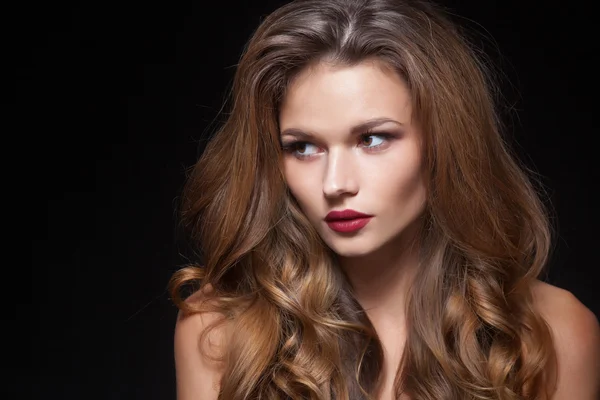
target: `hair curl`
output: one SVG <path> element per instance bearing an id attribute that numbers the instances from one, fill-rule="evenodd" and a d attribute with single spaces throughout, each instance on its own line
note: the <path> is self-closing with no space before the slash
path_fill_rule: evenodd
<path id="1" fill-rule="evenodd" d="M 413 399 L 536 399 L 544 395 L 547 378 L 544 372 L 554 356 L 548 324 L 534 311 L 531 287 L 548 260 L 551 243 L 550 221 L 526 168 L 518 163 L 502 137 L 491 74 L 466 38 L 441 9 L 422 1 L 364 0 L 311 0 L 290 2 L 264 19 L 245 49 L 235 75 L 228 118 L 210 142 L 189 177 L 182 197 L 181 220 L 202 253 L 202 265 L 191 265 L 176 272 L 169 283 L 173 302 L 186 313 L 213 311 L 226 315 L 235 332 L 222 356 L 227 364 L 218 399 L 374 399 L 380 389 L 383 352 L 378 336 L 331 252 L 301 211 L 286 186 L 282 169 L 277 112 L 290 80 L 310 64 L 324 60 L 350 66 L 374 57 L 394 69 L 410 88 L 414 115 L 423 133 L 423 155 L 428 196 L 422 233 L 421 265 L 410 293 L 407 313 L 408 337 L 395 384 L 395 394 L 406 393 Z M 195 290 L 208 284 L 214 289 L 201 305 L 183 301 L 182 289 L 191 284 Z"/>

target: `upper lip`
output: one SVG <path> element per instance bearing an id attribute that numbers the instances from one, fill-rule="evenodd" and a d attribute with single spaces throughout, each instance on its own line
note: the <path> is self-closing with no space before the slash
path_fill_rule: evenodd
<path id="1" fill-rule="evenodd" d="M 364 214 L 351 209 L 347 209 L 342 211 L 333 211 L 329 212 L 325 218 L 325 221 L 346 220 L 359 218 L 371 217 L 371 215 Z"/>

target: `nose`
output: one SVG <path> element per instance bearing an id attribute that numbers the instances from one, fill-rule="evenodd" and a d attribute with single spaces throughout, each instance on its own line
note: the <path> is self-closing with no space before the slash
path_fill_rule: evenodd
<path id="1" fill-rule="evenodd" d="M 337 197 L 344 194 L 356 194 L 358 191 L 358 178 L 354 172 L 355 162 L 351 154 L 345 154 L 341 151 L 333 152 L 330 152 L 325 173 L 323 185 L 323 192 L 326 198 L 330 198 Z"/>

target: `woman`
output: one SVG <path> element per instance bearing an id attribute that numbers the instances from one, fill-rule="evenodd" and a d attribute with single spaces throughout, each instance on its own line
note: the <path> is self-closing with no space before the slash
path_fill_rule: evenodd
<path id="1" fill-rule="evenodd" d="M 190 177 L 183 196 L 182 219 L 202 251 L 203 265 L 186 267 L 172 277 L 170 291 L 180 311 L 174 338 L 178 399 L 556 399 L 596 400 L 599 390 L 600 330 L 595 316 L 568 292 L 538 281 L 551 247 L 548 219 L 536 191 L 503 142 L 493 100 L 493 88 L 484 67 L 455 26 L 430 3 L 403 0 L 311 0 L 288 3 L 266 18 L 252 37 L 236 70 L 230 116 L 209 144 Z M 191 285 L 195 292 L 184 300 L 180 292 Z"/>

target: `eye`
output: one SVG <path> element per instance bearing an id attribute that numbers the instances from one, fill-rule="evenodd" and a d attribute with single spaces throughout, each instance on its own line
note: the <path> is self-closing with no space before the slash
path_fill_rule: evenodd
<path id="1" fill-rule="evenodd" d="M 368 145 L 365 147 L 370 148 L 375 148 L 380 146 L 383 145 L 386 139 L 386 135 L 382 134 L 379 135 L 375 134 L 365 134 L 361 136 L 363 143 L 368 142 L 372 145 Z M 377 138 L 374 140 L 369 140 L 369 138 Z M 375 144 L 372 143 L 375 142 Z"/>
<path id="2" fill-rule="evenodd" d="M 312 145 L 315 149 L 318 147 L 310 143 L 306 142 L 296 141 L 298 142 L 294 142 L 282 145 L 283 151 L 291 154 L 298 158 L 304 158 L 309 157 L 316 153 L 311 153 L 307 151 L 307 146 L 309 149 Z"/>

